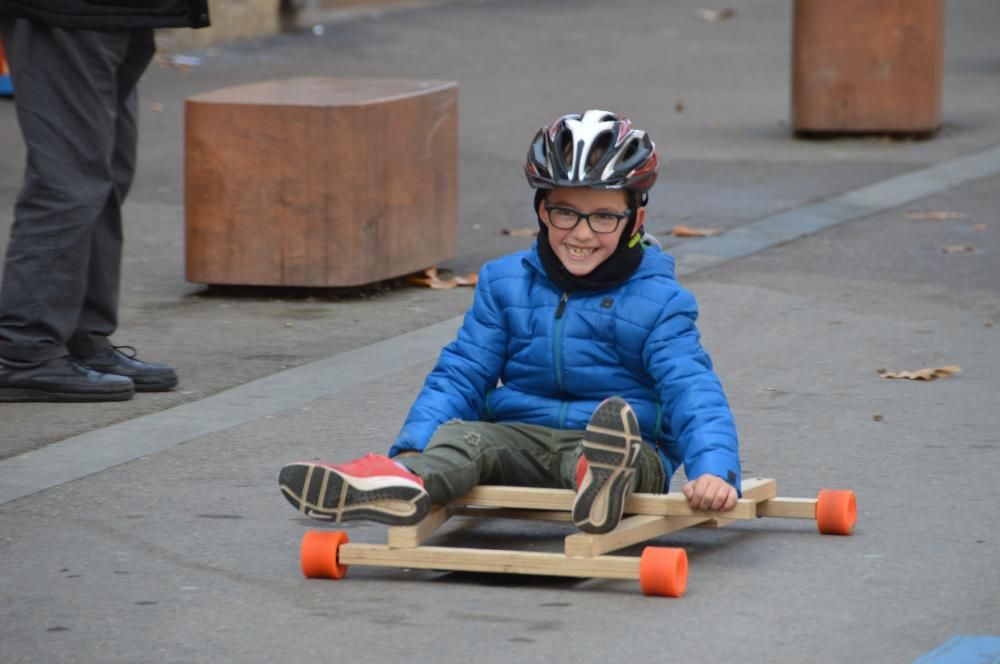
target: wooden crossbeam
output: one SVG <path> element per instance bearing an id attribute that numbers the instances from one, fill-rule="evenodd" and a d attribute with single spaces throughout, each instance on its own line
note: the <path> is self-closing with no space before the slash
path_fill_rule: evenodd
<path id="1" fill-rule="evenodd" d="M 446 522 L 451 513 L 449 506 L 438 505 L 432 507 L 428 514 L 420 522 L 411 526 L 396 526 L 388 528 L 387 545 L 391 548 L 406 548 L 419 546 L 425 541 L 442 525 Z"/>
<path id="2" fill-rule="evenodd" d="M 452 504 L 486 507 L 570 511 L 573 502 L 574 492 L 570 490 L 484 485 L 475 486 L 462 497 L 453 501 Z"/>
<path id="3" fill-rule="evenodd" d="M 552 553 L 446 547 L 424 546 L 409 548 L 392 548 L 387 545 L 355 543 L 342 544 L 338 553 L 338 562 L 348 565 L 354 564 L 374 566 L 522 574 L 629 579 L 638 579 L 640 558 L 626 556 L 570 557 L 560 553 Z"/>
<path id="4" fill-rule="evenodd" d="M 660 516 L 696 516 L 710 518 L 741 519 L 757 519 L 757 502 L 774 496 L 776 491 L 775 480 L 758 479 L 744 481 L 743 488 L 744 496 L 731 511 L 723 512 L 691 509 L 683 495 L 678 493 L 662 494 L 632 494 L 626 502 L 625 510 L 626 514 L 638 514 Z M 571 511 L 575 493 L 571 490 L 479 485 L 451 504 L 468 506 L 557 511 Z"/>
<path id="5" fill-rule="evenodd" d="M 776 481 L 772 479 L 758 478 L 744 480 L 741 484 L 741 491 L 744 499 L 759 501 L 769 500 L 775 497 L 777 492 Z M 733 523 L 735 519 L 727 518 L 715 518 L 694 525 L 695 527 L 706 528 L 721 528 Z"/>
<path id="6" fill-rule="evenodd" d="M 759 501 L 774 498 L 777 494 L 777 487 L 776 480 L 764 478 L 753 478 L 741 481 L 741 491 L 743 498 Z"/>
<path id="7" fill-rule="evenodd" d="M 708 520 L 704 517 L 634 515 L 624 518 L 614 530 L 605 534 L 595 534 L 579 533 L 566 537 L 564 550 L 567 556 L 593 557 L 689 527 Z"/>
<path id="8" fill-rule="evenodd" d="M 572 521 L 572 515 L 569 511 L 549 510 L 514 509 L 468 506 L 458 506 L 453 508 L 455 515 L 483 518 L 501 518 L 565 522 Z"/>
<path id="9" fill-rule="evenodd" d="M 789 498 L 779 498 L 775 497 L 765 501 L 757 505 L 757 514 L 761 517 L 795 518 L 802 519 L 815 519 L 817 499 Z"/>

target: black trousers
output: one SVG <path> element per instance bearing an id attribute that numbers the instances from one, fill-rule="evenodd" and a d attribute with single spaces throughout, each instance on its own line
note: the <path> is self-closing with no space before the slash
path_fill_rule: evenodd
<path id="1" fill-rule="evenodd" d="M 0 283 L 0 357 L 27 362 L 44 361 L 70 353 L 84 357 L 106 348 L 117 325 L 122 245 L 121 209 L 132 182 L 136 161 L 138 107 L 136 85 L 156 51 L 152 30 L 95 31 L 58 29 L 28 20 L 0 16 L 0 34 L 11 70 L 19 123 L 27 152 L 23 184 L 15 204 L 14 219 Z"/>

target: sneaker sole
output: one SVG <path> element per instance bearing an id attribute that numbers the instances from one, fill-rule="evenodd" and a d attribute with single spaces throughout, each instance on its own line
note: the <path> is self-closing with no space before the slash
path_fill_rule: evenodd
<path id="1" fill-rule="evenodd" d="M 594 413 L 588 425 L 582 445 L 587 464 L 587 471 L 577 492 L 573 506 L 573 521 L 580 530 L 591 533 L 605 533 L 614 529 L 621 519 L 625 502 L 630 491 L 642 443 L 640 430 L 634 412 L 624 399 L 613 397 L 602 402 Z"/>
<path id="2" fill-rule="evenodd" d="M 286 465 L 279 473 L 279 485 L 284 496 L 298 510 L 311 518 L 334 521 L 367 520 L 394 526 L 411 525 L 421 520 L 427 513 L 430 507 L 430 497 L 419 485 L 399 478 L 354 478 L 322 465 L 303 463 Z"/>
<path id="3" fill-rule="evenodd" d="M 80 403 L 125 401 L 132 399 L 135 392 L 131 390 L 120 392 L 98 393 L 74 393 L 56 392 L 19 388 L 0 388 L 0 402 L 47 402 Z"/>

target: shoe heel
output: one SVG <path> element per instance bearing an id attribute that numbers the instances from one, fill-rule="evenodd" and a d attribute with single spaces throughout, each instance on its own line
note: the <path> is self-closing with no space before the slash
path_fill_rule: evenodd
<path id="1" fill-rule="evenodd" d="M 622 516 L 624 505 L 632 487 L 641 443 L 641 433 L 634 413 L 626 401 L 618 397 L 612 397 L 602 402 L 595 411 L 588 425 L 582 445 L 583 455 L 587 462 L 587 469 L 582 486 L 578 487 L 573 509 L 573 520 L 579 529 L 592 533 L 604 533 L 614 529 Z"/>

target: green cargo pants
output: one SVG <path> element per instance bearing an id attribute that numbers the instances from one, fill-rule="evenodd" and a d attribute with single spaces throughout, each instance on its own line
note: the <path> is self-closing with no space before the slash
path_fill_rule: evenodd
<path id="1" fill-rule="evenodd" d="M 443 504 L 466 493 L 477 484 L 574 489 L 577 463 L 582 451 L 581 442 L 586 432 L 579 430 L 564 430 L 535 425 L 494 423 L 454 420 L 439 427 L 422 453 L 394 458 L 422 478 L 433 504 Z M 644 444 L 637 464 L 634 491 L 645 493 L 661 493 L 665 484 L 664 470 L 656 450 L 650 445 Z"/>

